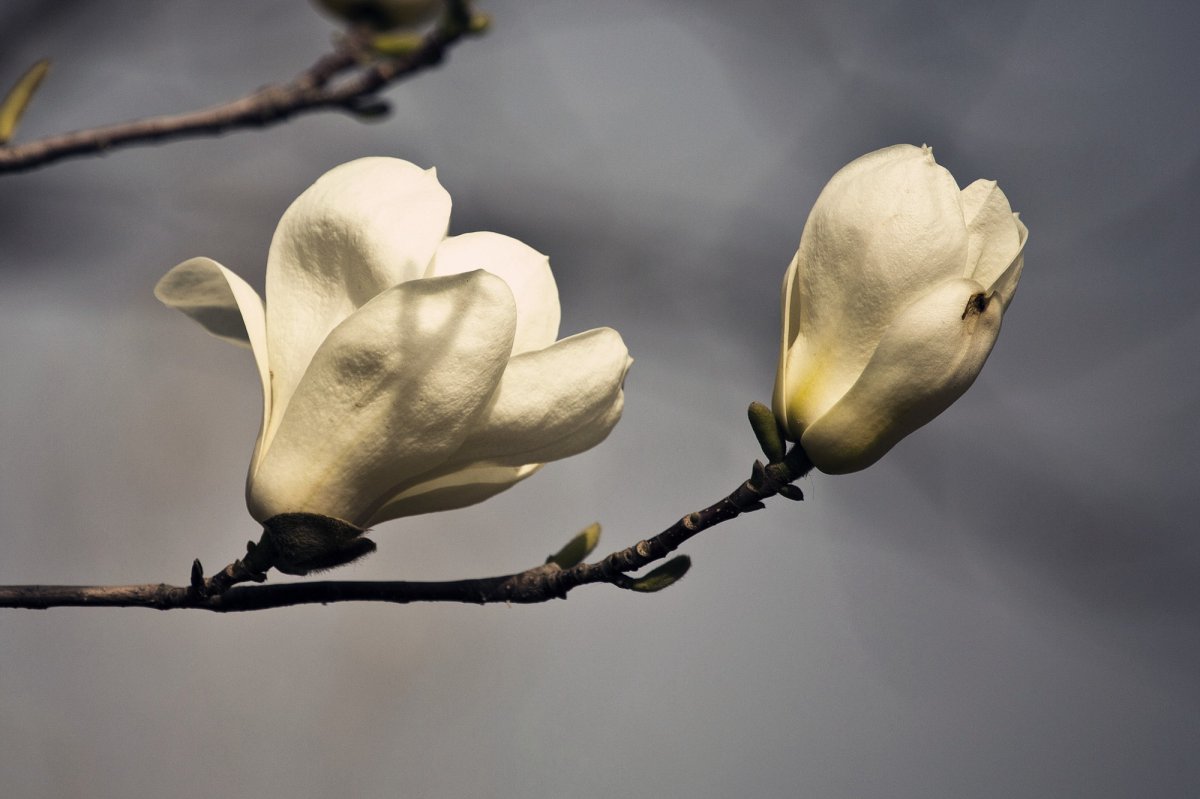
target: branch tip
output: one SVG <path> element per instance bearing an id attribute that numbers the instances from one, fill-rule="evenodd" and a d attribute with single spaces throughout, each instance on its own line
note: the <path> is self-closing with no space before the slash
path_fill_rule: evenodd
<path id="1" fill-rule="evenodd" d="M 393 58 L 370 52 L 369 38 L 355 32 L 339 38 L 333 49 L 286 83 L 270 84 L 236 100 L 206 109 L 137 120 L 57 135 L 19 145 L 6 145 L 7 136 L 0 135 L 0 173 L 26 171 L 70 157 L 100 154 L 112 148 L 224 133 L 230 131 L 278 124 L 297 115 L 326 109 L 349 111 L 361 119 L 372 119 L 387 113 L 387 103 L 370 98 L 387 85 L 437 65 L 452 46 L 467 35 L 480 33 L 470 2 L 450 2 L 443 20 L 421 37 L 420 45 L 409 55 Z M 11 135 L 45 69 L 38 64 L 20 80 L 0 110 L 0 134 Z M 346 73 L 344 80 L 333 80 Z"/>

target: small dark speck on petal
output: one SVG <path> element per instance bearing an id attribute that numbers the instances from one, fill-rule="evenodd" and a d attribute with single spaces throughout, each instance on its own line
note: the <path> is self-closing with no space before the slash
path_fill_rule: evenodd
<path id="1" fill-rule="evenodd" d="M 986 308 L 988 304 L 988 299 L 986 295 L 982 293 L 977 293 L 970 297 L 962 314 L 961 319 L 965 320 L 969 314 L 978 314 L 983 312 Z"/>

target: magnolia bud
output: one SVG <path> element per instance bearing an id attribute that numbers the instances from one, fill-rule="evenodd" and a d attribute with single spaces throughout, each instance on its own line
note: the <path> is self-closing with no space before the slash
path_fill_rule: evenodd
<path id="1" fill-rule="evenodd" d="M 901 439 L 939 415 L 972 384 L 990 353 L 1021 272 L 1027 231 L 994 181 L 978 180 L 960 192 L 951 174 L 935 162 L 930 148 L 898 145 L 861 156 L 838 172 L 821 193 L 807 221 L 798 250 L 785 276 L 783 288 L 783 331 L 773 410 L 788 439 L 800 443 L 812 462 L 827 474 L 852 472 L 870 466 Z"/>

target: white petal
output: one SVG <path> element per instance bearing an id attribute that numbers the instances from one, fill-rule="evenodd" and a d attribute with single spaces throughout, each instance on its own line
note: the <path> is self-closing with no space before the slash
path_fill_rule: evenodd
<path id="1" fill-rule="evenodd" d="M 976 378 L 994 344 L 1001 325 L 1002 305 L 992 300 L 981 309 L 973 299 L 986 294 L 985 288 L 972 280 L 956 279 L 939 286 L 906 309 L 888 330 L 859 380 L 830 411 L 805 430 L 801 443 L 816 467 L 832 475 L 860 470 L 875 462 L 902 438 L 932 420 L 966 391 Z"/>
<path id="2" fill-rule="evenodd" d="M 267 342 L 263 304 L 256 292 L 241 278 L 215 261 L 207 258 L 195 258 L 177 265 L 162 278 L 155 287 L 155 295 L 161 302 L 184 313 L 199 323 L 214 336 L 238 345 L 250 348 L 254 355 L 263 391 L 263 420 L 252 463 L 252 470 L 257 463 L 261 452 L 262 431 L 266 429 L 269 417 L 271 392 L 267 359 Z"/>
<path id="3" fill-rule="evenodd" d="M 929 149 L 900 145 L 863 156 L 838 172 L 821 193 L 806 223 L 798 253 L 792 304 L 799 307 L 795 346 L 806 350 L 802 357 L 787 364 L 789 384 L 798 381 L 819 386 L 805 415 L 810 418 L 821 414 L 856 381 L 884 331 L 903 309 L 935 285 L 961 275 L 967 252 L 967 237 L 957 186 L 949 172 L 935 162 Z"/>
<path id="4" fill-rule="evenodd" d="M 188 315 L 213 335 L 236 345 L 254 349 L 254 338 L 258 338 L 260 344 L 265 342 L 265 326 L 261 299 L 247 283 L 231 271 L 211 259 L 200 257 L 179 264 L 163 276 L 154 289 L 155 296 L 163 303 Z M 246 322 L 247 311 L 252 319 Z"/>
<path id="5" fill-rule="evenodd" d="M 990 286 L 1013 262 L 1022 247 L 1022 238 L 1008 200 L 993 180 L 977 180 L 962 190 L 963 213 L 968 233 L 968 252 L 963 277 L 971 278 L 985 287 Z"/>
<path id="6" fill-rule="evenodd" d="M 523 455 L 540 463 L 560 460 L 584 452 L 596 446 L 605 440 L 619 421 L 622 415 L 624 402 L 623 392 L 618 392 L 614 400 L 568 434 L 555 440 L 549 441 L 542 447 L 528 451 Z M 518 459 L 512 457 L 496 459 L 507 463 Z"/>
<path id="7" fill-rule="evenodd" d="M 365 158 L 342 165 L 323 175 L 290 206 L 283 216 L 271 244 L 266 277 L 267 312 L 275 413 L 272 423 L 276 425 L 311 358 L 329 331 L 376 295 L 397 284 L 423 276 L 437 246 L 447 231 L 451 199 L 437 181 L 435 172 L 398 159 Z"/>
<path id="8" fill-rule="evenodd" d="M 990 287 L 990 288 L 1000 300 L 1006 311 L 1015 293 L 1023 268 L 1023 252 L 1028 236 L 1028 230 L 1017 214 L 1013 213 L 1013 219 L 1017 227 L 1019 238 L 1019 248 L 1017 254 L 1012 262 Z"/>
<path id="9" fill-rule="evenodd" d="M 525 477 L 544 462 L 568 457 L 596 446 L 610 433 L 620 417 L 623 406 L 622 379 L 632 362 L 618 333 L 604 327 L 573 336 L 539 352 L 525 354 L 512 358 L 487 408 L 478 416 L 473 430 L 454 456 L 429 473 L 417 476 L 374 517 L 374 521 L 474 504 Z M 453 488 L 462 487 L 463 497 L 455 497 Z"/>
<path id="10" fill-rule="evenodd" d="M 498 494 L 537 471 L 543 464 L 537 463 L 517 467 L 495 466 L 479 466 L 438 476 L 412 486 L 380 508 L 367 522 L 367 526 L 374 526 L 390 519 L 455 509 L 475 504 Z"/>
<path id="11" fill-rule="evenodd" d="M 463 275 L 409 281 L 382 293 L 338 326 L 321 346 L 300 383 L 252 481 L 249 502 L 252 515 L 260 521 L 281 512 L 312 512 L 363 525 L 413 477 L 434 469 L 456 452 L 494 391 L 508 360 L 515 323 L 515 307 L 505 282 L 481 270 Z"/>
<path id="12" fill-rule="evenodd" d="M 622 384 L 631 360 L 619 333 L 609 328 L 600 328 L 570 337 L 542 350 L 517 356 L 510 361 L 489 404 L 482 413 L 455 461 L 480 461 L 511 466 L 562 459 L 596 445 L 606 437 L 619 418 L 623 399 Z"/>
<path id="13" fill-rule="evenodd" d="M 482 268 L 506 281 L 514 295 L 517 309 L 517 329 L 513 347 L 513 354 L 542 349 L 554 343 L 557 337 L 561 313 L 557 288 L 546 256 L 514 238 L 491 232 L 475 232 L 447 238 L 439 245 L 427 276 L 443 276 Z"/>

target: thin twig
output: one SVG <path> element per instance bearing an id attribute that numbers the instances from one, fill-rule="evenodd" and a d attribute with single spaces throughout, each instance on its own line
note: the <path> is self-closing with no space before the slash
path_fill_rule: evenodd
<path id="1" fill-rule="evenodd" d="M 265 86 L 240 99 L 201 110 L 143 119 L 53 136 L 23 144 L 0 147 L 0 173 L 27 171 L 65 158 L 103 153 L 113 148 L 180 138 L 214 135 L 237 129 L 275 125 L 301 113 L 332 109 L 370 117 L 386 111 L 386 105 L 374 95 L 385 86 L 440 63 L 451 46 L 466 35 L 477 32 L 469 0 L 450 0 L 440 21 L 410 54 L 392 58 L 372 56 L 362 36 L 349 35 L 290 82 Z M 334 78 L 347 72 L 351 73 L 335 83 Z"/>
<path id="2" fill-rule="evenodd" d="M 247 611 L 306 604 L 354 601 L 388 602 L 398 604 L 419 602 L 498 603 L 538 603 L 564 597 L 581 584 L 606 583 L 627 588 L 631 579 L 627 573 L 663 559 L 696 534 L 747 512 L 763 508 L 762 501 L 781 492 L 797 500 L 800 492 L 790 484 L 813 468 L 797 446 L 786 462 L 766 466 L 756 462 L 753 476 L 715 504 L 685 516 L 659 534 L 611 554 L 596 563 L 581 563 L 566 570 L 551 562 L 518 573 L 486 578 L 441 582 L 363 581 L 326 581 L 231 587 L 221 593 L 209 595 L 195 586 L 187 587 L 158 584 L 115 586 L 0 586 L 0 607 L 44 609 L 52 606 L 143 607 L 164 610 L 184 608 L 224 612 Z"/>

